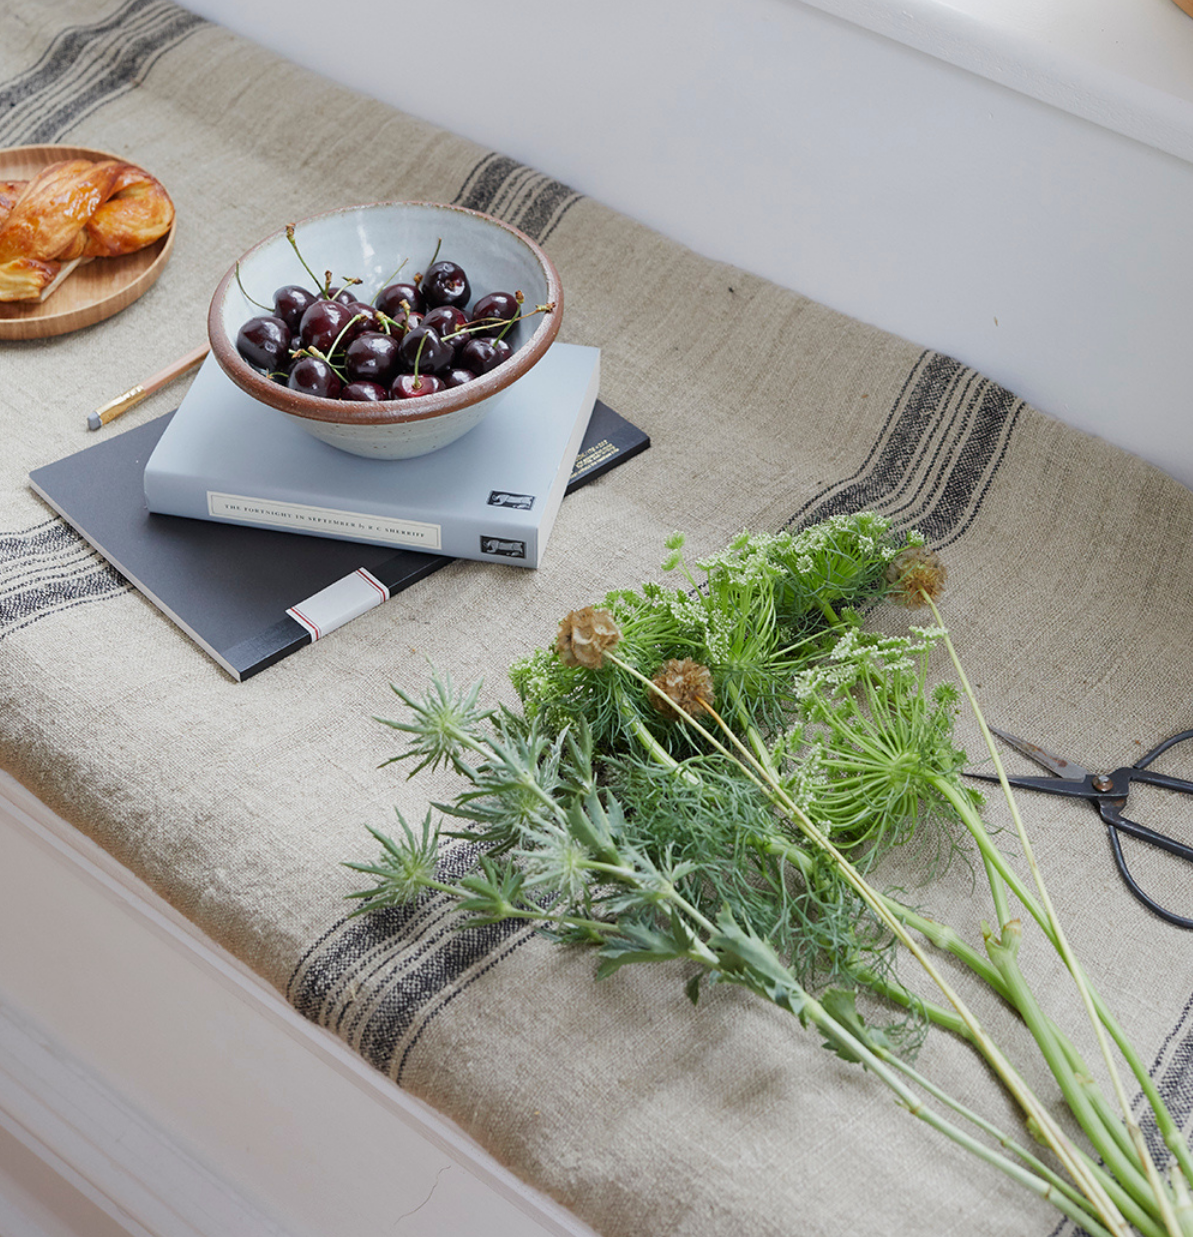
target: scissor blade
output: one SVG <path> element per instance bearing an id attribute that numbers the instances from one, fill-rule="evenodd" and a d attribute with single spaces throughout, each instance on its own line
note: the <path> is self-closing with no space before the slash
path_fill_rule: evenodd
<path id="1" fill-rule="evenodd" d="M 1098 795 L 1085 778 L 1073 778 L 1009 775 L 1006 780 L 1012 788 L 1035 790 L 1067 797 L 1090 799 L 1097 799 Z M 966 771 L 965 776 L 995 784 L 1001 783 L 996 775 Z"/>
<path id="2" fill-rule="evenodd" d="M 990 727 L 991 731 L 1006 743 L 1041 766 L 1060 777 L 1070 780 L 1080 780 L 1090 776 L 1089 771 L 1075 762 L 1060 757 L 1040 746 L 994 727 Z"/>

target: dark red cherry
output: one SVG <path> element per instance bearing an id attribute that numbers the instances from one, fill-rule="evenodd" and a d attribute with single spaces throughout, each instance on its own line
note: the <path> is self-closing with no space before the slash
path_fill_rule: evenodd
<path id="1" fill-rule="evenodd" d="M 520 309 L 519 303 L 514 295 L 506 292 L 497 291 L 488 294 L 477 300 L 470 313 L 470 321 L 474 323 L 484 320 L 495 319 L 493 325 L 472 332 L 475 336 L 494 337 L 506 328 L 506 324 L 518 316 Z"/>
<path id="2" fill-rule="evenodd" d="M 445 387 L 450 388 L 457 387 L 474 380 L 477 376 L 473 371 L 459 366 L 451 366 L 439 375 L 443 382 Z"/>
<path id="3" fill-rule="evenodd" d="M 455 351 L 469 338 L 460 332 L 469 320 L 461 309 L 448 305 L 442 305 L 427 311 L 422 320 L 421 325 L 436 331 L 442 341 Z"/>
<path id="4" fill-rule="evenodd" d="M 361 319 L 357 330 L 358 334 L 367 331 L 377 331 L 383 328 L 380 314 L 372 305 L 359 301 L 344 302 L 355 316 Z"/>
<path id="5" fill-rule="evenodd" d="M 444 389 L 443 381 L 434 375 L 423 373 L 417 374 L 403 373 L 396 378 L 391 389 L 392 397 L 396 399 L 412 399 Z"/>
<path id="6" fill-rule="evenodd" d="M 394 337 L 378 331 L 364 331 L 349 344 L 345 353 L 345 365 L 349 378 L 354 381 L 363 380 L 388 385 L 397 374 L 400 362 L 399 351 L 399 341 Z"/>
<path id="7" fill-rule="evenodd" d="M 374 302 L 378 310 L 393 318 L 401 320 L 405 312 L 401 306 L 404 300 L 412 312 L 423 313 L 425 306 L 422 295 L 413 283 L 399 282 L 387 286 L 379 293 Z"/>
<path id="8" fill-rule="evenodd" d="M 327 362 L 315 357 L 305 356 L 296 360 L 290 371 L 287 383 L 289 388 L 309 395 L 332 399 L 340 398 L 343 383 Z"/>
<path id="9" fill-rule="evenodd" d="M 284 368 L 288 360 L 291 337 L 290 329 L 281 317 L 274 315 L 260 315 L 245 322 L 238 331 L 236 345 L 241 356 L 251 365 L 266 372 Z"/>
<path id="10" fill-rule="evenodd" d="M 427 306 L 451 305 L 463 309 L 467 304 L 471 295 L 470 285 L 463 268 L 452 262 L 440 261 L 434 263 L 424 275 L 420 284 L 420 288 Z"/>
<path id="11" fill-rule="evenodd" d="M 304 313 L 301 320 L 300 335 L 304 346 L 328 353 L 353 317 L 350 307 L 340 302 L 321 299 L 312 304 Z M 358 332 L 348 331 L 341 342 L 346 342 Z"/>
<path id="12" fill-rule="evenodd" d="M 469 340 L 460 350 L 457 357 L 457 363 L 480 375 L 488 372 L 508 359 L 512 352 L 505 340 L 496 340 L 482 338 Z"/>
<path id="13" fill-rule="evenodd" d="M 285 321 L 293 334 L 298 332 L 302 316 L 306 309 L 318 299 L 317 295 L 306 288 L 298 285 L 286 285 L 276 290 L 273 297 L 274 313 Z"/>
<path id="14" fill-rule="evenodd" d="M 372 381 L 354 381 L 343 386 L 340 395 L 341 400 L 361 402 L 375 402 L 389 400 L 391 397 L 388 388 Z"/>
<path id="15" fill-rule="evenodd" d="M 444 343 L 436 331 L 423 324 L 406 332 L 401 341 L 399 351 L 402 366 L 409 371 L 416 370 L 420 373 L 434 373 L 445 368 L 452 363 L 454 351 L 450 345 Z"/>

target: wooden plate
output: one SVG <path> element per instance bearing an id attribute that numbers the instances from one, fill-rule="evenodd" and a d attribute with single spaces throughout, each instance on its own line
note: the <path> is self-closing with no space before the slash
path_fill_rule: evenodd
<path id="1" fill-rule="evenodd" d="M 140 251 L 114 258 L 100 258 L 78 265 L 45 302 L 0 302 L 0 340 L 26 340 L 63 334 L 98 322 L 115 314 L 144 294 L 158 278 L 173 248 L 174 227 L 161 238 Z M 123 157 L 102 151 L 63 145 L 34 145 L 0 149 L 0 180 L 27 180 L 53 162 L 77 158 L 97 160 Z"/>

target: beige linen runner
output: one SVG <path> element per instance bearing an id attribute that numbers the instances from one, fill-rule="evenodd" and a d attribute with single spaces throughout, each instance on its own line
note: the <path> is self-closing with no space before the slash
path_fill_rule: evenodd
<path id="1" fill-rule="evenodd" d="M 747 528 L 769 530 L 866 508 L 923 530 L 950 568 L 943 613 L 991 720 L 1096 768 L 1126 763 L 1168 734 L 1192 726 L 1189 617 L 1193 595 L 1193 494 L 1139 460 L 1049 418 L 955 360 L 873 329 L 741 271 L 706 260 L 535 171 L 302 71 L 162 0 L 10 0 L 0 18 L 0 147 L 60 141 L 112 151 L 143 164 L 168 186 L 177 207 L 176 248 L 158 284 L 120 315 L 69 336 L 0 345 L 3 372 L 0 510 L 0 763 L 368 1061 L 457 1121 L 502 1160 L 608 1237 L 891 1234 L 1048 1237 L 1058 1216 L 942 1142 L 894 1105 L 869 1076 L 829 1055 L 791 1018 L 737 991 L 715 990 L 691 1007 L 680 971 L 629 969 L 596 986 L 592 957 L 559 949 L 517 927 L 454 933 L 445 904 L 346 921 L 345 895 L 358 881 L 340 862 L 374 856 L 364 825 L 391 828 L 394 804 L 415 821 L 447 782 L 407 781 L 380 763 L 397 750 L 376 716 L 395 716 L 390 682 L 421 691 L 431 663 L 512 703 L 504 667 L 553 636 L 559 617 L 619 586 L 659 577 L 665 536 L 682 529 L 695 557 Z M 65 527 L 27 486 L 28 471 L 89 445 L 85 413 L 201 342 L 210 293 L 238 253 L 285 223 L 339 205 L 390 199 L 453 201 L 497 214 L 539 239 L 559 267 L 567 302 L 561 339 L 602 348 L 602 398 L 652 435 L 652 448 L 566 500 L 538 572 L 456 563 L 256 677 L 238 685 Z M 1193 938 L 1147 914 L 1124 891 L 1094 811 L 1035 797 L 1023 805 L 1074 945 L 1188 1126 L 1193 1105 Z M 1014 1116 L 962 1047 L 930 1035 L 920 1064 L 1008 1125 Z M 980 936 L 961 863 L 910 898 Z M 1023 961 L 1069 1023 L 1076 997 L 1043 952 Z M 1146 802 L 1162 827 L 1193 838 L 1193 811 L 1161 794 Z M 147 421 L 177 405 L 184 383 L 150 398 L 105 434 Z M 691 305 L 706 306 L 718 329 L 684 321 Z M 476 856 L 458 842 L 444 860 L 461 868 Z M 1016 1046 L 1019 1033 L 995 1012 L 995 1031 Z M 1193 877 L 1166 892 L 1189 907 Z"/>

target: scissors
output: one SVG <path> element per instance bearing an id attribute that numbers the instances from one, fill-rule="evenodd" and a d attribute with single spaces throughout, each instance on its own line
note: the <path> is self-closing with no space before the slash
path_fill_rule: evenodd
<path id="1" fill-rule="evenodd" d="M 1193 847 L 1130 820 L 1121 814 L 1126 805 L 1132 783 L 1143 783 L 1182 793 L 1193 794 L 1193 782 L 1151 771 L 1147 768 L 1155 759 L 1178 743 L 1193 737 L 1193 730 L 1183 731 L 1163 741 L 1134 763 L 1105 774 L 1092 773 L 1075 762 L 1059 757 L 1040 746 L 991 727 L 991 731 L 1006 743 L 1055 775 L 1051 777 L 1011 776 L 1007 779 L 1011 786 L 1085 800 L 1096 808 L 1105 824 L 1117 867 L 1130 892 L 1144 905 L 1164 920 L 1182 928 L 1193 929 L 1193 918 L 1177 914 L 1163 907 L 1142 890 L 1129 870 L 1123 852 L 1120 834 L 1126 834 L 1193 864 Z M 998 777 L 985 774 L 966 774 L 985 781 L 998 782 Z"/>

